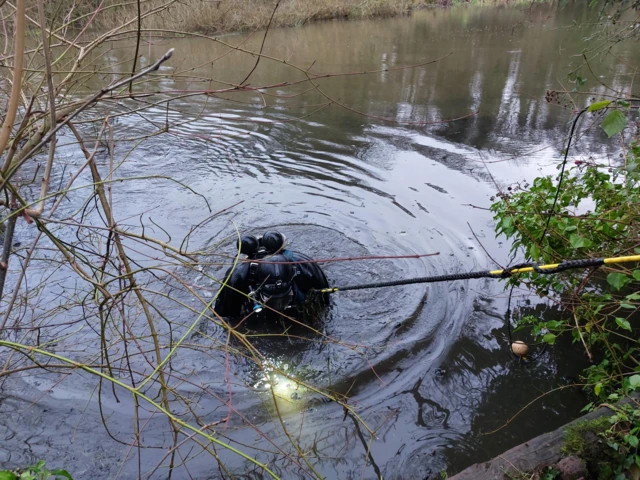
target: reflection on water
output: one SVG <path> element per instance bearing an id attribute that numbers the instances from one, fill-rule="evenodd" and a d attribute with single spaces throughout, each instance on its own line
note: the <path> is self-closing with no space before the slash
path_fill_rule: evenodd
<path id="1" fill-rule="evenodd" d="M 190 244 L 209 248 L 221 242 L 231 255 L 234 226 L 257 233 L 276 226 L 288 235 L 294 248 L 318 258 L 440 253 L 436 256 L 416 259 L 331 263 L 324 265 L 331 284 L 347 285 L 491 267 L 485 251 L 506 265 L 509 248 L 494 239 L 490 213 L 469 206 L 488 207 L 497 182 L 517 181 L 554 170 L 573 107 L 545 103 L 545 92 L 567 76 L 569 54 L 582 51 L 584 31 L 568 26 L 589 18 L 589 10 L 573 3 L 564 9 L 552 4 L 526 8 L 467 8 L 421 11 L 411 17 L 346 23 L 332 22 L 270 32 L 265 53 L 322 73 L 373 72 L 355 76 L 331 76 L 317 81 L 319 90 L 305 84 L 267 88 L 252 92 L 190 97 L 144 110 L 144 115 L 114 116 L 121 178 L 149 172 L 171 175 L 205 196 L 217 211 L 244 202 L 220 216 L 223 220 L 193 234 Z M 336 293 L 329 315 L 314 338 L 252 337 L 255 348 L 269 358 L 274 371 L 259 371 L 238 344 L 237 355 L 225 355 L 226 334 L 205 321 L 175 361 L 175 373 L 208 386 L 205 395 L 187 382 L 176 382 L 176 391 L 193 397 L 192 411 L 218 427 L 216 433 L 272 465 L 285 478 L 304 477 L 290 461 L 292 435 L 303 452 L 313 452 L 314 469 L 327 478 L 426 478 L 445 469 L 454 472 L 561 424 L 578 413 L 585 401 L 577 391 L 564 391 L 542 399 L 495 434 L 490 434 L 537 396 L 574 378 L 582 368 L 581 360 L 558 348 L 545 352 L 535 364 L 518 364 L 508 354 L 504 323 L 505 297 L 497 281 L 461 282 Z M 54 454 L 79 478 L 134 478 L 137 474 L 137 454 L 105 434 L 93 395 L 95 381 L 78 373 L 61 379 L 40 375 L 10 380 L 0 398 L 0 464 L 15 465 Z M 256 60 L 237 52 L 210 63 L 227 49 L 208 39 L 162 39 L 144 44 L 144 64 L 171 46 L 177 48 L 170 65 L 180 77 L 158 81 L 164 91 L 218 90 L 244 77 Z M 142 180 L 114 186 L 114 203 L 123 220 L 140 213 L 139 204 L 175 240 L 206 217 L 202 199 L 165 181 Z M 103 410 L 111 432 L 131 433 L 131 400 L 102 391 Z M 285 64 L 263 60 L 250 80 L 252 86 L 269 86 L 304 79 L 304 73 Z M 632 66 L 604 62 L 597 66 L 604 79 L 620 86 L 629 81 L 637 46 L 620 46 L 616 53 Z M 165 420 L 145 411 L 144 438 L 152 447 L 170 446 Z M 174 478 L 217 478 L 209 457 L 199 455 L 179 467 Z M 166 302 L 173 323 L 172 338 L 178 338 L 194 320 L 193 313 Z M 586 132 L 578 147 L 595 155 L 611 148 L 597 130 Z M 105 55 L 116 71 L 129 71 L 124 44 L 114 43 Z M 202 274 L 179 272 L 208 299 L 216 285 Z M 144 450 L 140 464 L 149 469 L 163 459 L 163 448 Z M 61 153 L 73 164 L 84 160 L 62 134 Z M 312 389 L 324 389 L 354 407 L 349 415 L 337 402 L 327 402 Z M 246 467 L 236 456 L 218 452 L 231 471 L 244 472 Z M 169 124 L 168 135 L 150 137 L 131 153 L 134 140 Z M 71 340 L 98 347 L 94 333 L 87 327 Z M 559 315 L 544 305 L 527 306 L 519 297 L 520 306 L 538 315 Z M 204 273 L 219 277 L 227 266 L 203 262 Z M 73 197 L 60 211 L 69 215 L 77 210 L 81 197 Z M 418 68 L 392 70 L 440 58 L 438 62 Z M 111 114 L 124 111 L 124 104 L 113 101 Z M 259 37 L 243 45 L 250 50 L 258 48 Z M 241 39 L 232 35 L 222 40 L 236 45 Z M 349 108 L 328 105 L 327 96 Z M 55 291 L 42 293 L 57 302 Z M 454 123 L 437 122 L 468 116 Z M 373 436 L 353 415 L 363 419 Z M 64 282 L 63 273 L 51 278 Z M 276 418 L 275 404 L 284 422 Z"/>

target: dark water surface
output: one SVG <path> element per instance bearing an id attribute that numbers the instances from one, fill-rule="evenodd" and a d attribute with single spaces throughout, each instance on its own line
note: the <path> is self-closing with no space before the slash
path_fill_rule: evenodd
<path id="1" fill-rule="evenodd" d="M 571 27 L 573 20 L 586 21 L 591 13 L 580 6 L 545 5 L 522 8 L 462 8 L 416 12 L 412 17 L 353 22 L 331 22 L 269 32 L 265 53 L 325 73 L 378 71 L 367 75 L 330 77 L 317 82 L 322 92 L 359 113 L 333 105 L 311 114 L 328 101 L 318 90 L 295 97 L 311 85 L 219 97 L 194 96 L 146 111 L 140 116 L 116 117 L 118 172 L 122 177 L 153 173 L 173 176 L 207 198 L 216 211 L 244 201 L 190 239 L 192 247 L 212 247 L 220 242 L 232 254 L 228 239 L 236 230 L 258 231 L 277 226 L 290 237 L 294 248 L 318 258 L 439 253 L 436 257 L 327 264 L 326 272 L 332 284 L 343 285 L 489 268 L 494 265 L 473 236 L 472 229 L 488 253 L 503 265 L 509 263 L 509 245 L 494 237 L 490 212 L 469 206 L 489 207 L 497 183 L 503 185 L 556 171 L 573 108 L 544 102 L 547 89 L 574 88 L 565 78 L 589 31 Z M 318 388 L 344 394 L 375 435 L 371 435 L 339 406 L 276 374 L 262 372 L 240 355 L 224 355 L 225 333 L 204 322 L 188 340 L 195 348 L 179 350 L 173 366 L 210 393 L 202 394 L 187 382 L 175 385 L 182 395 L 194 394 L 194 410 L 211 423 L 226 417 L 230 375 L 235 415 L 215 431 L 261 461 L 272 461 L 276 447 L 298 458 L 275 413 L 267 381 L 284 389 L 279 407 L 286 426 L 319 473 L 327 478 L 427 478 L 444 470 L 453 473 L 575 418 L 586 402 L 579 389 L 568 389 L 542 398 L 497 433 L 490 434 L 543 392 L 574 381 L 584 365 L 583 356 L 560 347 L 548 350 L 534 364 L 520 365 L 509 356 L 505 322 L 506 297 L 498 281 L 471 281 L 337 293 L 327 320 L 317 328 L 337 342 L 256 337 L 254 344 L 273 367 Z M 137 478 L 138 451 L 111 439 L 97 414 L 95 379 L 76 372 L 68 377 L 26 374 L 6 382 L 0 395 L 0 466 L 14 466 L 44 458 L 73 472 L 75 478 Z M 225 86 L 210 78 L 235 83 L 245 76 L 255 60 L 234 52 L 211 65 L 210 61 L 229 50 L 207 39 L 165 39 L 143 44 L 144 63 L 173 46 L 177 50 L 168 67 L 201 80 L 159 80 L 163 89 L 216 89 Z M 141 181 L 115 185 L 113 198 L 122 221 L 145 211 L 175 239 L 208 216 L 201 198 L 169 182 Z M 160 448 L 142 450 L 141 471 L 148 472 L 163 458 L 171 441 L 166 419 L 145 408 L 143 442 Z M 118 403 L 109 392 L 103 392 L 103 405 L 111 434 L 130 442 L 133 425 L 133 401 L 121 392 Z M 180 450 L 186 464 L 177 468 L 173 478 L 220 478 L 213 458 L 187 442 Z M 248 83 L 258 86 L 305 78 L 302 72 L 264 58 Z M 92 330 L 68 331 L 58 350 L 73 356 L 74 345 L 88 345 L 78 358 L 99 347 Z M 602 156 L 615 150 L 596 129 L 586 131 L 575 152 Z M 597 63 L 598 74 L 617 85 L 629 83 L 631 68 L 609 58 Z M 174 339 L 197 317 L 167 302 L 164 312 L 174 323 Z M 125 44 L 115 42 L 103 53 L 116 71 L 127 71 Z M 270 465 L 285 478 L 306 478 L 300 467 L 281 457 Z M 168 120 L 171 134 L 150 138 L 129 154 L 130 138 L 147 134 Z M 181 273 L 209 299 L 216 285 L 190 271 Z M 519 292 L 514 302 L 535 314 L 552 316 L 558 313 L 533 299 L 528 306 Z M 240 475 L 248 468 L 236 455 L 217 449 L 228 469 Z M 431 125 L 407 125 L 394 122 L 436 122 L 475 113 L 462 121 Z M 83 161 L 76 147 L 60 147 L 73 165 Z M 621 45 L 615 53 L 630 62 L 639 48 Z M 440 58 L 439 62 L 419 68 L 380 72 Z M 72 202 L 63 207 L 68 214 L 82 206 Z M 243 44 L 250 50 L 257 48 L 260 37 Z M 235 45 L 245 37 L 229 36 L 222 39 Z M 166 478 L 166 467 L 155 471 L 152 478 Z M 593 78 L 584 86 L 602 90 Z M 211 266 L 206 272 L 219 275 L 224 270 Z M 47 294 L 55 303 L 56 285 Z M 64 285 L 65 272 L 53 276 Z"/>

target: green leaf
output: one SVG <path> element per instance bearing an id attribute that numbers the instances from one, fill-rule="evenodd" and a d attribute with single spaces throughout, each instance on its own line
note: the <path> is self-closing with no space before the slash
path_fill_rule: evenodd
<path id="1" fill-rule="evenodd" d="M 553 320 L 551 321 L 546 322 L 546 328 L 549 329 L 556 329 L 560 327 L 565 323 L 557 320 Z"/>
<path id="2" fill-rule="evenodd" d="M 592 402 L 583 407 L 583 409 L 579 412 L 586 412 L 590 411 L 590 410 L 593 406 L 593 402 Z"/>
<path id="3" fill-rule="evenodd" d="M 640 294 L 638 293 L 633 293 L 626 296 L 627 301 L 628 300 L 632 300 L 630 301 L 636 300 L 640 300 Z"/>
<path id="4" fill-rule="evenodd" d="M 640 386 L 640 375 L 636 375 L 638 374 L 631 376 L 629 379 L 629 383 L 631 387 L 636 388 L 639 386 Z"/>
<path id="5" fill-rule="evenodd" d="M 607 281 L 611 286 L 617 290 L 622 289 L 626 284 L 630 282 L 630 279 L 625 275 L 621 273 L 617 272 L 611 272 L 607 277 Z"/>
<path id="6" fill-rule="evenodd" d="M 606 116 L 601 125 L 601 126 L 609 138 L 620 132 L 626 127 L 627 123 L 627 119 L 623 113 L 618 110 L 613 110 Z"/>
<path id="7" fill-rule="evenodd" d="M 51 471 L 51 474 L 58 477 L 62 477 L 67 479 L 68 480 L 73 480 L 72 476 L 65 470 L 63 469 L 56 469 Z"/>
<path id="8" fill-rule="evenodd" d="M 529 249 L 529 253 L 530 257 L 534 260 L 536 260 L 540 258 L 540 250 L 538 246 L 534 244 L 532 245 L 531 245 Z"/>
<path id="9" fill-rule="evenodd" d="M 17 480 L 18 477 L 12 472 L 5 470 L 1 471 L 0 472 L 0 480 Z"/>
<path id="10" fill-rule="evenodd" d="M 605 100 L 593 103 L 589 106 L 587 111 L 590 112 L 595 112 L 607 107 L 611 102 L 612 101 Z"/>
<path id="11" fill-rule="evenodd" d="M 627 444 L 628 442 L 630 446 L 634 448 L 637 448 L 639 441 L 637 437 L 633 435 L 629 435 L 627 439 Z"/>
<path id="12" fill-rule="evenodd" d="M 600 396 L 600 393 L 601 395 L 603 385 L 601 383 L 597 383 L 594 388 L 594 392 L 596 396 Z"/>
<path id="13" fill-rule="evenodd" d="M 548 344 L 552 345 L 554 344 L 557 337 L 555 334 L 551 333 L 548 333 L 543 336 L 543 341 Z"/>
<path id="14" fill-rule="evenodd" d="M 502 219 L 501 225 L 504 232 L 507 236 L 512 232 L 513 224 L 513 218 L 509 216 L 507 216 Z"/>
<path id="15" fill-rule="evenodd" d="M 630 105 L 631 104 L 627 101 L 620 99 L 616 101 L 617 104 L 621 106 L 626 107 L 628 108 Z"/>
<path id="16" fill-rule="evenodd" d="M 633 275 L 634 279 L 640 281 L 640 269 L 636 269 L 638 270 L 634 270 Z"/>
<path id="17" fill-rule="evenodd" d="M 637 307 L 633 305 L 628 303 L 621 303 L 620 306 L 622 308 L 628 309 L 632 309 L 635 310 L 636 308 Z"/>
<path id="18" fill-rule="evenodd" d="M 592 246 L 592 242 L 590 240 L 575 234 L 572 234 L 569 239 L 571 246 L 576 249 L 579 248 L 583 248 Z"/>
<path id="19" fill-rule="evenodd" d="M 631 327 L 629 322 L 625 319 L 624 318 L 616 317 L 615 321 L 619 327 L 629 331 L 631 331 Z"/>

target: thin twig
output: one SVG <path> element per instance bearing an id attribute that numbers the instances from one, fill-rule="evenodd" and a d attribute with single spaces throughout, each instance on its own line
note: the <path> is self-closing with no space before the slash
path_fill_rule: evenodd
<path id="1" fill-rule="evenodd" d="M 0 302 L 3 297 L 4 288 L 7 274 L 13 241 L 13 237 L 17 216 L 14 215 L 9 218 L 4 235 L 2 257 L 0 260 Z M 11 207 L 15 209 L 15 198 L 12 194 Z"/>
<path id="2" fill-rule="evenodd" d="M 0 130 L 0 156 L 5 151 L 13 126 L 18 108 L 21 94 L 24 56 L 25 34 L 25 0 L 17 0 L 16 4 L 15 37 L 15 45 L 12 87 L 6 114 L 4 121 Z M 10 167 L 6 158 L 2 169 L 3 174 Z"/>
<path id="3" fill-rule="evenodd" d="M 52 133 L 50 142 L 47 162 L 43 176 L 40 195 L 41 200 L 36 210 L 41 214 L 44 210 L 45 204 L 45 198 L 48 188 L 53 164 L 56 145 L 56 136 L 54 131 L 56 122 L 55 92 L 53 84 L 53 75 L 51 65 L 51 54 L 49 44 L 49 38 L 47 30 L 43 0 L 38 0 L 38 11 L 43 42 L 43 52 L 45 60 L 47 85 L 48 87 L 50 115 L 50 130 Z"/>
<path id="4" fill-rule="evenodd" d="M 136 67 L 139 53 L 141 37 L 141 26 L 142 20 L 141 9 L 141 5 L 140 0 L 137 0 L 137 32 L 136 45 L 131 73 L 131 77 L 133 77 L 135 72 Z M 131 80 L 129 84 L 129 95 L 132 96 L 133 94 L 133 80 Z"/>
<path id="5" fill-rule="evenodd" d="M 271 15 L 264 34 L 258 56 L 255 63 L 250 71 L 247 75 L 239 84 L 241 86 L 246 83 L 256 69 L 262 57 L 262 54 L 266 40 L 272 21 L 277 10 L 280 4 L 281 0 L 277 0 L 277 1 Z"/>

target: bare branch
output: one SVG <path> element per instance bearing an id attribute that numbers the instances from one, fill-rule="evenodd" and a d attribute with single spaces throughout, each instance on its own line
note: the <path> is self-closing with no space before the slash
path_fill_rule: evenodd
<path id="1" fill-rule="evenodd" d="M 6 115 L 0 131 L 0 156 L 5 151 L 13 126 L 16 116 L 21 94 L 22 78 L 23 71 L 25 36 L 25 0 L 17 0 L 17 4 L 14 39 L 15 43 L 15 53 L 13 71 L 13 79 L 10 97 Z M 8 158 L 5 158 L 5 162 L 2 169 L 3 174 L 9 169 Z"/>

